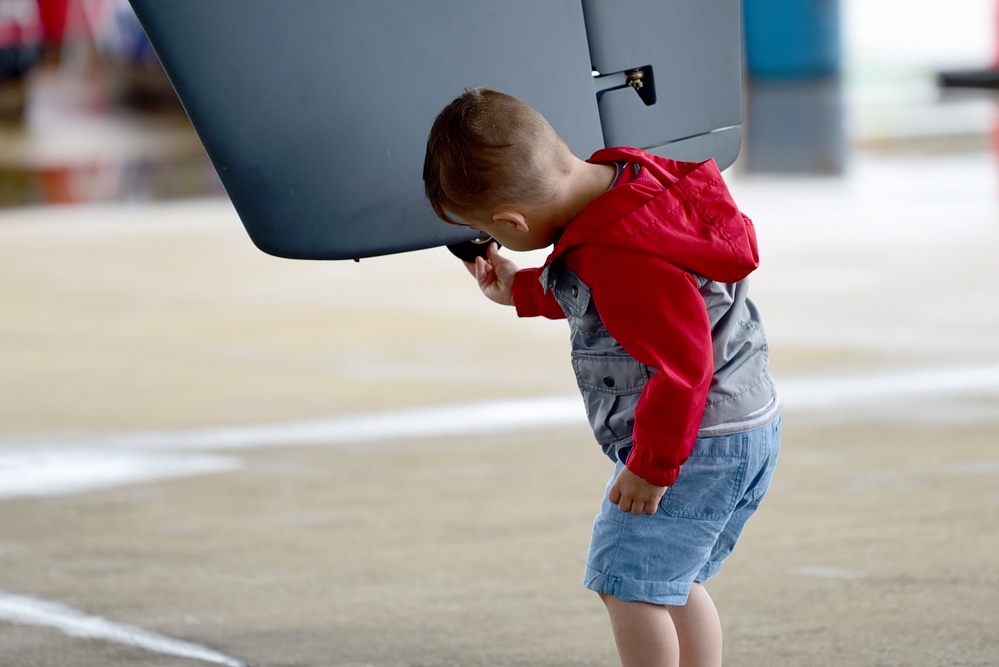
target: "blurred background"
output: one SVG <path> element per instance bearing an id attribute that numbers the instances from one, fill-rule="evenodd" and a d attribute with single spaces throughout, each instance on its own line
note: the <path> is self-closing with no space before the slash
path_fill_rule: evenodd
<path id="1" fill-rule="evenodd" d="M 750 172 L 837 175 L 848 169 L 852 151 L 990 151 L 996 131 L 995 82 L 997 10 L 993 0 L 918 1 L 902 5 L 891 0 L 746 0 L 744 7 L 746 54 L 746 96 L 743 152 L 735 169 Z M 224 194 L 126 0 L 0 0 L 0 207 L 91 201 L 148 200 Z M 980 76 L 947 77 L 954 72 Z"/>
<path id="2" fill-rule="evenodd" d="M 993 66 L 996 62 L 997 9 L 993 0 L 915 1 L 903 6 L 891 0 L 745 0 L 744 9 L 746 56 L 746 114 L 743 152 L 736 169 L 752 172 L 840 174 L 849 168 L 850 154 L 857 151 L 962 151 L 991 149 L 996 123 Z M 0 0 L 0 207 L 72 202 L 224 195 L 126 0 Z M 956 72 L 975 76 L 946 77 Z"/>
<path id="3" fill-rule="evenodd" d="M 1 0 L 0 5 L 0 179 L 0 206 L 21 206 L 93 201 L 178 198 L 222 193 L 176 97 L 126 0 Z"/>

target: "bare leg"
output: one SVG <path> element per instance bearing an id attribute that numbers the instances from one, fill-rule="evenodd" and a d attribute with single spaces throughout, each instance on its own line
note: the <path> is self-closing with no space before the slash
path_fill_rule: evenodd
<path id="1" fill-rule="evenodd" d="M 685 606 L 662 606 L 639 602 L 626 602 L 608 595 L 600 595 L 608 610 L 622 667 L 720 667 L 722 654 L 722 632 L 717 612 L 712 600 L 702 585 L 695 584 Z"/>
<path id="2" fill-rule="evenodd" d="M 611 596 L 600 595 L 607 608 L 622 667 L 678 667 L 680 651 L 676 629 L 667 607 L 640 602 L 627 602 Z"/>
<path id="3" fill-rule="evenodd" d="M 720 667 L 722 663 L 722 631 L 719 617 L 712 599 L 702 584 L 695 582 L 685 606 L 671 606 L 667 608 L 675 627 L 680 648 L 680 667 Z"/>

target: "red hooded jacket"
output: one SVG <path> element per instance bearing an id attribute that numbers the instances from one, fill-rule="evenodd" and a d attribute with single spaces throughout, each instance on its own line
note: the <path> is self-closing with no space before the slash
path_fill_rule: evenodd
<path id="1" fill-rule="evenodd" d="M 640 165 L 637 175 L 625 168 L 617 184 L 592 202 L 565 230 L 542 268 L 520 270 L 514 279 L 513 294 L 518 316 L 566 317 L 554 294 L 540 280 L 546 267 L 560 261 L 590 288 L 593 301 L 607 331 L 631 357 L 655 371 L 642 389 L 635 408 L 631 447 L 626 467 L 652 484 L 672 486 L 696 439 L 715 371 L 711 325 L 697 276 L 724 283 L 738 283 L 759 265 L 754 225 L 737 208 L 714 162 L 688 163 L 656 157 L 638 149 L 612 148 L 596 152 L 589 161 L 595 163 L 623 163 Z"/>

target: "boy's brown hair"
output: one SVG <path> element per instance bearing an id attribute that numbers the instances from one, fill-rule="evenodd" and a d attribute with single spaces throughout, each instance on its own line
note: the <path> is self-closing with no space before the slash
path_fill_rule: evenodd
<path id="1" fill-rule="evenodd" d="M 426 195 L 435 213 L 447 223 L 464 225 L 456 216 L 492 216 L 497 207 L 504 205 L 545 203 L 555 196 L 554 185 L 569 169 L 571 154 L 564 141 L 541 114 L 515 97 L 485 88 L 470 88 L 439 112 L 428 138 L 423 174 Z"/>

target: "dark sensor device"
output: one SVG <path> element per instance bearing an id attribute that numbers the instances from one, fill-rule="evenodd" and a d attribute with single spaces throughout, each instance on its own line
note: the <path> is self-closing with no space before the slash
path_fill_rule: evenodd
<path id="1" fill-rule="evenodd" d="M 482 238 L 478 238 L 467 241 L 446 245 L 449 251 L 464 262 L 471 263 L 475 261 L 476 257 L 481 257 L 486 258 L 489 245 L 495 242 L 500 247 L 497 241 L 487 236 Z"/>

